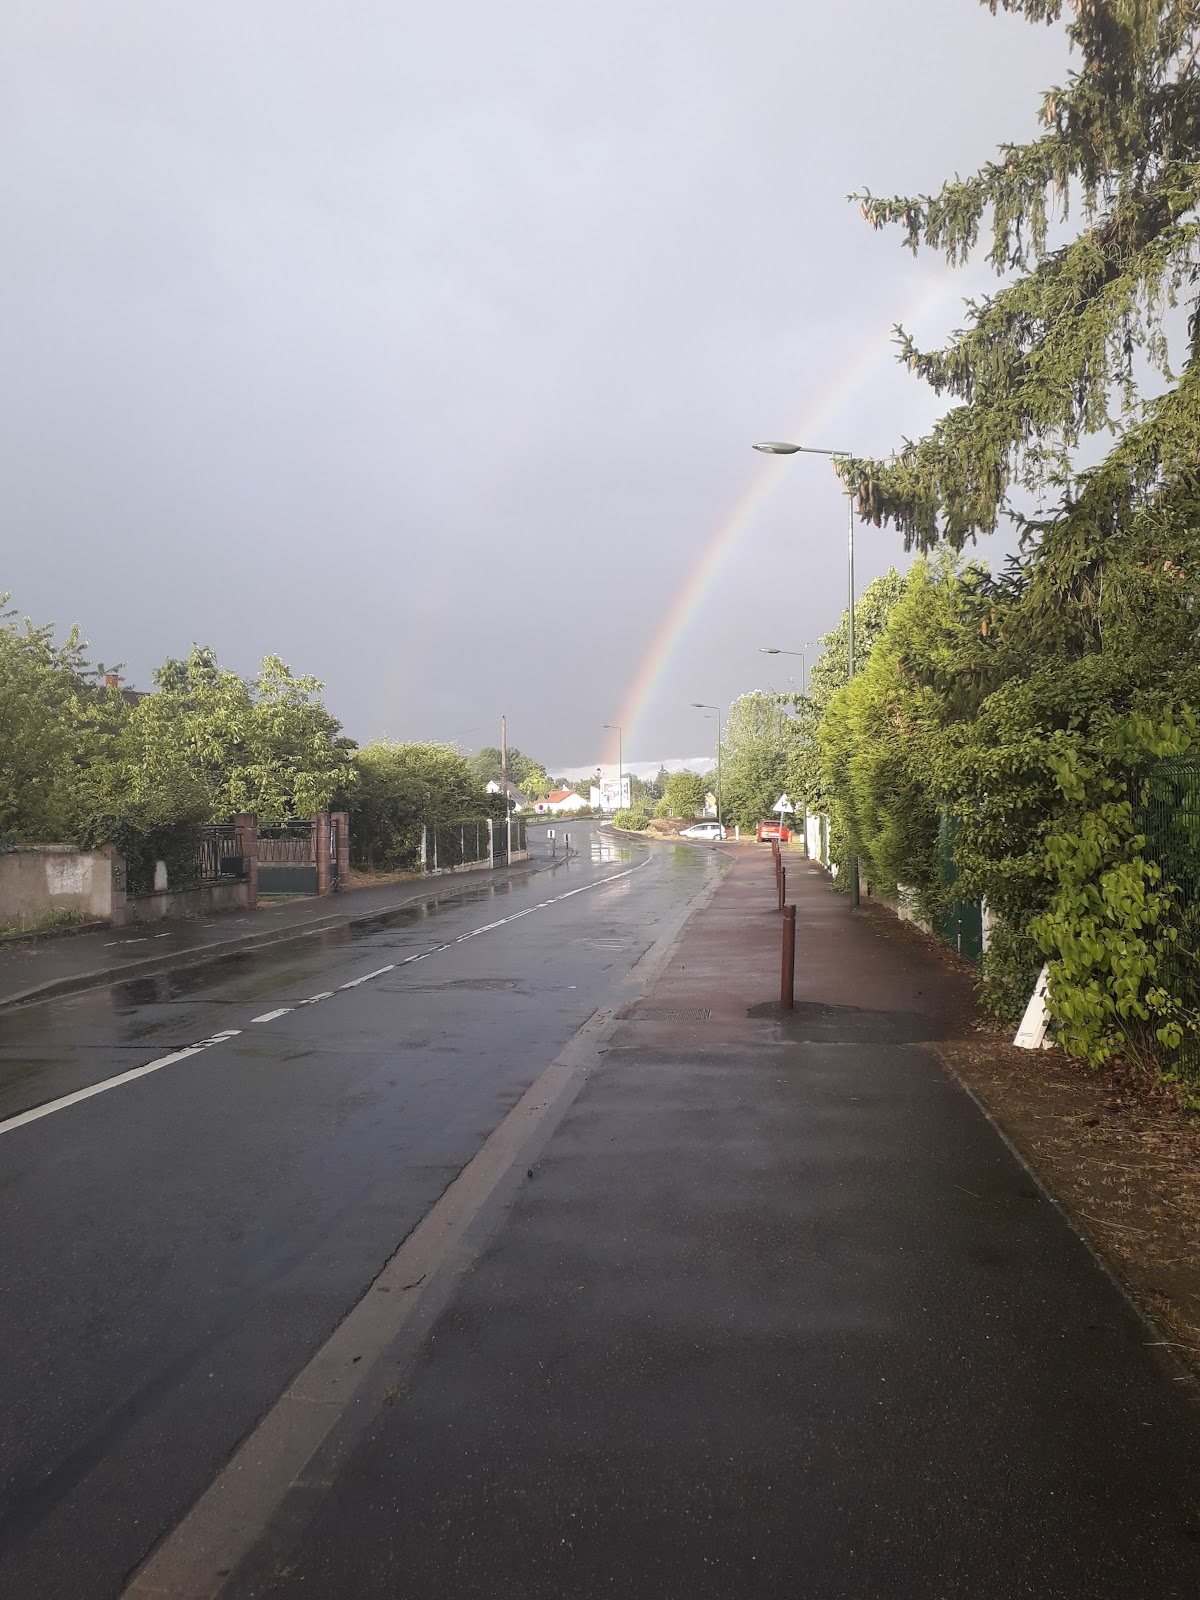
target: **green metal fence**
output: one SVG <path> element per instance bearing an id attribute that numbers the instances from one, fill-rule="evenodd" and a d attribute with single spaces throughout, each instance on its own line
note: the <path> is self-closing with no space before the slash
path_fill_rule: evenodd
<path id="1" fill-rule="evenodd" d="M 489 861 L 488 818 L 470 818 L 432 824 L 427 843 L 427 867 L 444 870 L 469 864 Z"/>
<path id="2" fill-rule="evenodd" d="M 1191 1012 L 1200 1013 L 1200 761 L 1200 756 L 1185 756 L 1157 761 L 1134 785 L 1135 824 L 1145 837 L 1145 856 L 1160 866 L 1164 884 L 1175 888 L 1171 919 L 1179 934 L 1173 952 L 1164 965 L 1163 984 Z M 1188 1034 L 1181 1048 L 1163 1062 L 1191 1082 L 1200 1081 L 1200 1035 Z"/>
<path id="3" fill-rule="evenodd" d="M 937 933 L 942 940 L 975 965 L 982 961 L 983 943 L 982 905 L 980 901 L 964 901 L 956 897 L 937 923 Z M 955 885 L 958 875 L 954 859 L 954 847 L 959 829 L 958 820 L 942 813 L 940 817 L 938 847 L 942 882 L 949 889 Z"/>

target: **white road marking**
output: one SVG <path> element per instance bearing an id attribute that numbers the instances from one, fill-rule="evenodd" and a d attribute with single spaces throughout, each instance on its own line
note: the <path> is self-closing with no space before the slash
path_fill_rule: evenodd
<path id="1" fill-rule="evenodd" d="M 231 1029 L 221 1031 L 207 1039 L 148 1063 L 21 1113 L 0 1123 L 0 1134 L 6 1133 L 82 1101 L 186 1059 L 239 1034 L 241 1030 Z"/>
<path id="2" fill-rule="evenodd" d="M 24 1112 L 0 1123 L 0 1135 L 87 1099 L 181 1061 L 240 1034 L 242 1029 L 227 1029 L 184 1049 Z M 492 923 L 482 926 L 455 940 L 405 958 L 399 965 L 417 962 L 447 950 L 462 940 L 501 927 L 581 893 L 628 877 L 650 863 L 650 857 L 633 868 L 581 886 Z M 308 1006 L 333 997 L 337 991 L 324 991 L 296 1003 L 296 1007 L 285 1006 L 251 1019 L 255 1023 L 265 1023 L 276 1019 L 299 1007 Z M 394 969 L 397 964 L 391 964 L 341 985 L 340 989 L 349 989 Z M 144 942 L 141 938 L 113 943 Z"/>
<path id="3" fill-rule="evenodd" d="M 391 963 L 381 968 L 340 985 L 338 989 L 343 990 L 351 989 L 389 972 L 395 969 L 395 963 Z"/>

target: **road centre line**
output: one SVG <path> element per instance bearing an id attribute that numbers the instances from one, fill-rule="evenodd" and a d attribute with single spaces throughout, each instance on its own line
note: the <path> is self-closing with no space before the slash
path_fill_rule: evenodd
<path id="1" fill-rule="evenodd" d="M 389 972 L 395 969 L 396 963 L 391 963 L 374 971 L 339 985 L 339 990 L 351 989 Z"/>
<path id="2" fill-rule="evenodd" d="M 226 1029 L 183 1049 L 21 1113 L 0 1123 L 0 1135 L 188 1058 L 216 1045 L 238 1036 L 242 1029 Z M 636 866 L 618 874 L 586 884 L 475 930 L 463 937 L 471 937 L 506 925 L 523 917 L 589 890 L 626 878 L 650 863 L 650 857 Z M 252 1023 L 270 1022 L 297 1009 L 333 997 L 339 991 L 324 991 L 288 1006 L 284 1006 L 251 1019 Z M 399 965 L 414 963 L 451 949 L 460 939 L 435 946 L 404 959 Z M 339 989 L 349 989 L 396 968 L 394 963 L 341 985 Z"/>
<path id="3" fill-rule="evenodd" d="M 229 1029 L 148 1063 L 21 1113 L 0 1123 L 0 1135 L 8 1132 L 111 1089 L 152 1073 L 202 1052 L 239 1034 L 241 1029 Z"/>

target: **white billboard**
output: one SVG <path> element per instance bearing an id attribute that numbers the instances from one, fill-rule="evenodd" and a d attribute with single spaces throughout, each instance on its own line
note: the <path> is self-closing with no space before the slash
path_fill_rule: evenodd
<path id="1" fill-rule="evenodd" d="M 630 793 L 630 776 L 626 775 L 619 781 L 615 779 L 601 779 L 598 787 L 592 787 L 593 807 L 597 805 L 601 811 L 610 812 L 629 807 L 631 802 Z"/>

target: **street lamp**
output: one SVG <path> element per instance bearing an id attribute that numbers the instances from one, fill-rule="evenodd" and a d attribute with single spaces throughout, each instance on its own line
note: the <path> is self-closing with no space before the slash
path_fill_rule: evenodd
<path id="1" fill-rule="evenodd" d="M 619 770 L 618 809 L 623 805 L 623 732 L 621 725 L 603 724 L 604 728 L 618 732 L 619 758 Z"/>
<path id="2" fill-rule="evenodd" d="M 722 824 L 722 749 L 721 726 L 721 709 L 717 706 L 699 702 L 691 702 L 694 708 L 714 711 L 717 717 L 718 729 L 717 752 L 718 759 L 717 774 L 717 818 L 718 824 Z"/>
<path id="3" fill-rule="evenodd" d="M 853 678 L 855 668 L 855 603 L 854 580 L 854 509 L 852 491 L 847 485 L 848 521 L 848 680 Z M 852 452 L 830 450 L 804 446 L 789 442 L 767 441 L 754 444 L 754 450 L 773 455 L 791 455 L 797 453 L 811 453 L 833 458 L 848 458 Z M 858 859 L 854 856 L 848 859 L 851 906 L 856 908 L 859 904 Z"/>
<path id="4" fill-rule="evenodd" d="M 792 651 L 771 647 L 760 647 L 758 652 L 775 656 L 781 654 L 792 656 L 798 656 L 802 662 L 802 685 L 801 692 L 805 693 L 806 671 L 806 651 Z"/>

